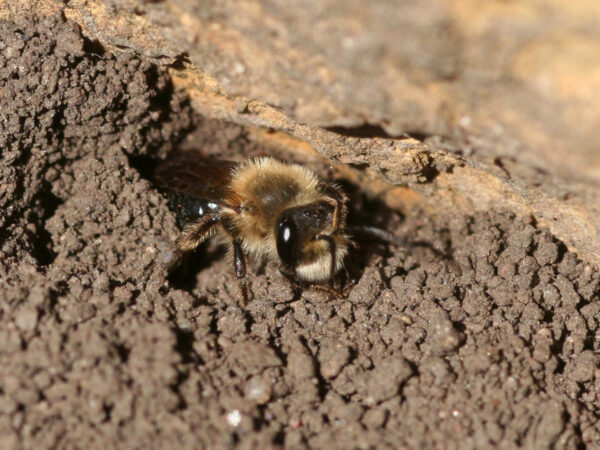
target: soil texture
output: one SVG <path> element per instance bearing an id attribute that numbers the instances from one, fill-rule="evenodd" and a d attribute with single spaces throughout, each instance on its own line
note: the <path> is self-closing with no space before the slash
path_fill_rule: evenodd
<path id="1" fill-rule="evenodd" d="M 401 248 L 361 240 L 348 261 L 350 292 L 344 299 L 316 290 L 295 291 L 273 265 L 257 263 L 250 265 L 251 300 L 245 309 L 239 306 L 236 280 L 226 250 L 209 243 L 190 255 L 181 255 L 173 244 L 178 234 L 175 218 L 150 180 L 153 165 L 175 147 L 201 149 L 205 153 L 238 159 L 265 152 L 289 159 L 282 149 L 263 149 L 244 128 L 195 116 L 184 96 L 173 91 L 165 72 L 128 54 L 112 55 L 83 38 L 77 27 L 60 17 L 39 21 L 24 17 L 0 23 L 0 370 L 0 441 L 5 448 L 271 448 L 395 448 L 402 447 L 467 448 L 572 448 L 600 446 L 599 273 L 535 223 L 504 211 L 435 217 L 417 213 L 404 217 L 362 194 L 359 187 L 341 181 L 352 196 L 350 223 L 386 227 L 407 241 Z M 302 161 L 327 177 L 331 168 L 317 156 Z"/>

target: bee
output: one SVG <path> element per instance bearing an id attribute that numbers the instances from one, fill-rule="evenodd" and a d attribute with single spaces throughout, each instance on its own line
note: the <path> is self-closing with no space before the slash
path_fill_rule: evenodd
<path id="1" fill-rule="evenodd" d="M 242 305 L 248 302 L 247 271 L 246 256 L 274 261 L 280 265 L 280 271 L 290 280 L 299 284 L 329 284 L 342 268 L 351 243 L 351 237 L 346 231 L 346 222 L 348 197 L 337 184 L 319 177 L 308 169 L 298 164 L 286 163 L 270 157 L 260 157 L 238 162 L 187 156 L 164 162 L 157 167 L 155 177 L 159 188 L 170 192 L 170 206 L 177 214 L 183 229 L 177 245 L 183 250 L 192 250 L 214 235 L 231 246 L 234 272 L 239 283 Z"/>

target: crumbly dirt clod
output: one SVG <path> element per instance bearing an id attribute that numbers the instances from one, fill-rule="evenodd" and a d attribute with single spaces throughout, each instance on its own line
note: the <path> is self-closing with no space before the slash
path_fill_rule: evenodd
<path id="1" fill-rule="evenodd" d="M 43 265 L 49 265 L 55 255 L 48 245 L 48 233 L 43 224 L 69 198 L 87 195 L 94 209 L 113 199 L 108 191 L 119 189 L 118 183 L 128 183 L 130 188 L 140 181 L 138 174 L 128 170 L 127 154 L 131 156 L 164 153 L 191 124 L 183 98 L 172 94 L 168 79 L 160 70 L 131 56 L 100 55 L 101 50 L 83 38 L 76 25 L 58 16 L 40 20 L 18 15 L 14 22 L 0 21 L 0 138 L 0 181 L 0 233 L 11 238 L 3 240 L 0 250 L 0 260 L 5 264 L 10 258 L 35 260 Z M 123 171 L 119 182 L 105 180 L 109 189 L 102 189 L 103 199 L 96 199 L 90 192 L 100 187 L 97 179 L 95 188 L 85 183 L 82 177 L 98 176 L 100 171 Z M 120 220 L 124 227 L 133 217 L 121 211 Z M 80 204 L 83 214 L 93 214 L 82 210 L 91 205 Z M 95 213 L 99 222 L 107 218 Z"/>
<path id="2" fill-rule="evenodd" d="M 155 155 L 166 152 L 194 121 L 199 126 L 183 145 L 227 156 L 251 155 L 262 151 L 240 127 L 193 118 L 183 99 L 169 90 L 166 76 L 132 56 L 93 55 L 77 29 L 59 17 L 45 22 L 0 22 L 0 97 L 0 212 L 0 441 L 8 447 L 45 448 L 255 447 L 368 448 L 402 447 L 473 448 L 493 447 L 566 448 L 600 445 L 599 415 L 600 361 L 598 354 L 600 274 L 531 221 L 503 212 L 434 218 L 415 213 L 403 219 L 353 190 L 353 222 L 368 218 L 397 232 L 408 244 L 398 248 L 362 241 L 347 263 L 353 287 L 347 298 L 331 298 L 321 290 L 294 291 L 272 265 L 251 264 L 249 279 L 254 299 L 242 310 L 232 265 L 223 250 L 209 244 L 183 259 L 172 244 L 178 230 L 163 198 L 141 174 Z"/>

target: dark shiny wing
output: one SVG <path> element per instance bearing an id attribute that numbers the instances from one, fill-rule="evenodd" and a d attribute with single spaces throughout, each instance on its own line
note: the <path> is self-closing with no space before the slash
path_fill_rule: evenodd
<path id="1" fill-rule="evenodd" d="M 232 170 L 236 163 L 229 161 L 198 157 L 194 158 L 186 155 L 162 163 L 155 169 L 155 181 L 160 189 L 181 195 L 195 198 L 199 200 L 211 201 L 221 205 L 227 196 Z"/>
<path id="2" fill-rule="evenodd" d="M 156 169 L 154 176 L 157 186 L 167 194 L 169 199 L 169 208 L 176 213 L 179 225 L 183 228 L 190 223 L 205 224 L 214 224 L 220 220 L 220 211 L 223 206 L 228 206 L 226 200 L 228 196 L 232 170 L 236 163 L 228 161 L 198 157 L 192 157 L 187 155 L 177 157 L 160 164 Z"/>

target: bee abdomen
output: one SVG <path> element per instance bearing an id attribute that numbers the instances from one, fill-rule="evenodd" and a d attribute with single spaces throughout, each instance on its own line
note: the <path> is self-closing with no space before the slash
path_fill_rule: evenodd
<path id="1" fill-rule="evenodd" d="M 176 193 L 169 194 L 168 206 L 177 216 L 178 225 L 182 228 L 189 223 L 197 221 L 202 218 L 207 214 L 221 211 L 219 205 L 215 202 L 204 199 L 199 199 L 189 196 Z"/>

